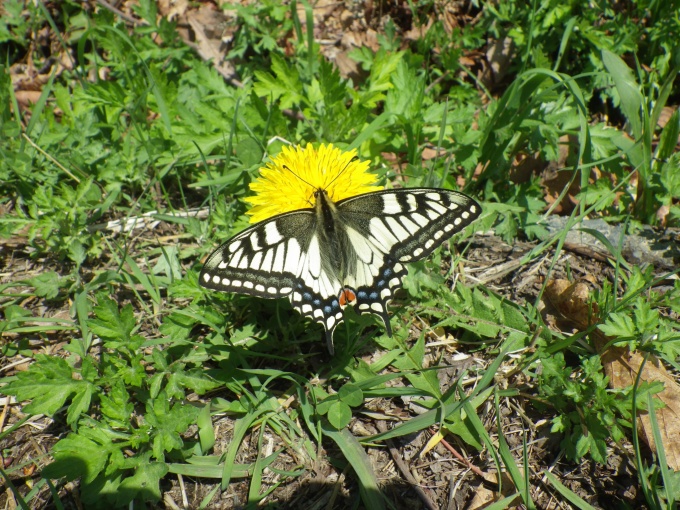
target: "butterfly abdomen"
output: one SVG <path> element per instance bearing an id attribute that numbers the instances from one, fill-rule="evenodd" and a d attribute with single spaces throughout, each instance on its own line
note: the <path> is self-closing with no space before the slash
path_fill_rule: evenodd
<path id="1" fill-rule="evenodd" d="M 316 233 L 320 240 L 319 247 L 323 270 L 335 277 L 340 284 L 344 284 L 348 276 L 356 272 L 356 255 L 354 247 L 348 235 L 346 227 L 335 205 L 324 190 L 318 190 L 315 194 L 316 202 L 315 206 L 316 222 Z"/>

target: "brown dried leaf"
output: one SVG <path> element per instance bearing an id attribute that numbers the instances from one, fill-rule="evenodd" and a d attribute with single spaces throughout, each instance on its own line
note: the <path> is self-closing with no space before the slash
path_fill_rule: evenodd
<path id="1" fill-rule="evenodd" d="M 586 329 L 596 321 L 599 312 L 596 304 L 590 302 L 589 286 L 584 282 L 579 282 L 573 283 L 566 280 L 557 279 L 549 281 L 546 287 L 545 295 L 557 312 L 564 318 L 573 323 L 577 327 L 582 330 Z"/>
<path id="2" fill-rule="evenodd" d="M 627 348 L 611 347 L 602 354 L 602 361 L 605 368 L 605 372 L 610 379 L 610 387 L 617 389 L 629 387 L 633 385 L 641 366 L 643 371 L 640 381 L 651 383 L 656 381 L 663 383 L 664 389 L 654 396 L 666 405 L 655 411 L 664 450 L 669 467 L 676 471 L 680 470 L 680 387 L 657 358 L 649 358 L 643 367 L 644 356 L 636 352 L 630 353 Z M 642 411 L 638 420 L 638 433 L 652 451 L 656 451 L 656 447 L 650 420 L 647 412 Z"/>
<path id="3" fill-rule="evenodd" d="M 612 339 L 596 330 L 593 334 L 596 350 L 601 353 L 602 364 L 610 382 L 610 387 L 617 389 L 627 388 L 634 384 L 638 373 L 642 370 L 640 381 L 650 383 L 658 381 L 663 383 L 665 390 L 655 395 L 666 406 L 655 411 L 668 464 L 674 470 L 680 470 L 680 395 L 680 386 L 656 358 L 650 359 L 643 365 L 644 356 L 636 352 L 631 353 L 628 348 L 608 346 Z M 597 320 L 598 312 L 595 304 L 590 302 L 590 293 L 587 285 L 582 282 L 572 283 L 565 280 L 553 280 L 546 286 L 546 296 L 563 317 L 569 320 L 577 327 L 582 330 L 587 328 Z M 652 450 L 656 451 L 650 419 L 646 412 L 641 412 L 638 421 L 638 434 Z"/>
<path id="4" fill-rule="evenodd" d="M 516 490 L 514 483 L 508 473 L 503 472 L 501 475 L 503 492 L 500 496 L 494 491 L 482 485 L 476 488 L 474 497 L 467 507 L 467 510 L 480 510 L 489 506 L 492 502 L 496 501 L 502 497 L 506 497 Z M 485 474 L 484 478 L 488 483 L 489 487 L 499 483 L 497 473 L 490 472 Z M 520 502 L 518 496 L 513 503 Z"/>

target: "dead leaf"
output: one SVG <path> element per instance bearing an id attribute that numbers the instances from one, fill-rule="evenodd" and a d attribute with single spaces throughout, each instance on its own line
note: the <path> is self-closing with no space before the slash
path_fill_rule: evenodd
<path id="1" fill-rule="evenodd" d="M 573 283 L 567 280 L 559 279 L 549 281 L 546 287 L 546 297 L 561 316 L 572 322 L 577 327 L 582 330 L 585 330 L 597 320 L 599 314 L 596 303 L 590 303 L 590 293 L 588 285 L 584 282 L 579 282 Z"/>
<path id="2" fill-rule="evenodd" d="M 662 109 L 658 119 L 657 124 L 660 128 L 664 128 L 674 113 L 676 108 L 672 107 L 666 106 L 662 108 Z"/>
<path id="3" fill-rule="evenodd" d="M 478 486 L 475 490 L 475 495 L 472 500 L 466 508 L 468 510 L 480 510 L 488 506 L 502 497 L 506 497 L 517 490 L 508 473 L 503 472 L 501 475 L 503 491 L 503 495 L 498 495 L 497 491 L 490 490 L 484 485 Z M 497 473 L 486 473 L 484 479 L 491 485 L 497 485 L 499 481 Z M 519 503 L 519 495 L 512 503 L 508 504 L 509 509 L 513 503 Z"/>
<path id="4" fill-rule="evenodd" d="M 220 28 L 226 19 L 225 15 L 221 12 L 211 8 L 209 4 L 204 4 L 197 10 L 188 12 L 186 18 L 194 33 L 196 49 L 203 60 L 212 60 L 215 69 L 226 79 L 231 83 L 237 86 L 241 85 L 235 68 L 230 61 L 224 59 L 225 53 L 222 47 L 222 42 L 221 38 L 222 32 Z"/>
<path id="5" fill-rule="evenodd" d="M 626 388 L 633 385 L 640 369 L 643 365 L 641 381 L 651 383 L 656 381 L 663 383 L 665 389 L 655 395 L 666 406 L 656 410 L 656 417 L 666 458 L 669 466 L 675 471 L 680 470 L 680 387 L 657 358 L 651 356 L 643 366 L 644 356 L 636 352 L 630 353 L 627 348 L 611 347 L 602 354 L 602 360 L 606 373 L 610 380 L 610 386 L 615 389 Z M 650 420 L 646 411 L 641 411 L 638 421 L 638 433 L 652 451 L 657 451 Z"/>
<path id="6" fill-rule="evenodd" d="M 425 147 L 422 152 L 421 159 L 424 161 L 426 161 L 440 157 L 442 157 L 446 154 L 444 149 L 439 149 L 439 150 L 427 147 Z"/>
<path id="7" fill-rule="evenodd" d="M 501 83 L 504 78 L 508 73 L 515 58 L 514 51 L 515 46 L 511 36 L 496 40 L 494 44 L 489 47 L 486 55 L 493 78 L 495 84 Z"/>
<path id="8" fill-rule="evenodd" d="M 649 383 L 660 382 L 664 384 L 664 390 L 654 396 L 666 406 L 656 410 L 656 417 L 668 465 L 675 471 L 680 470 L 680 386 L 668 372 L 658 359 L 651 357 L 644 363 L 645 357 L 637 352 L 631 353 L 627 347 L 608 346 L 612 339 L 595 329 L 592 336 L 596 349 L 601 355 L 601 360 L 611 388 L 616 389 L 628 388 L 634 384 L 638 374 L 642 370 L 640 381 Z M 546 297 L 559 313 L 574 324 L 579 329 L 584 330 L 597 322 L 599 313 L 595 304 L 591 302 L 588 285 L 583 282 L 572 283 L 565 280 L 553 280 L 546 286 Z M 643 411 L 638 417 L 638 432 L 641 438 L 652 450 L 657 451 L 648 414 Z"/>

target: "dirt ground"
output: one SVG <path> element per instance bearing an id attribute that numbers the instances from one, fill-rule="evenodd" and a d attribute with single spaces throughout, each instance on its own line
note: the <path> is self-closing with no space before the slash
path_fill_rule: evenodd
<path id="1" fill-rule="evenodd" d="M 512 450 L 520 457 L 524 441 L 527 445 L 533 499 L 541 509 L 565 508 L 539 474 L 548 469 L 565 485 L 592 505 L 601 508 L 644 508 L 634 465 L 634 452 L 631 443 L 610 444 L 607 466 L 585 461 L 578 466 L 560 457 L 559 437 L 549 432 L 551 415 L 538 413 L 532 405 L 522 406 L 536 395 L 531 383 L 520 373 L 512 374 L 512 359 L 500 369 L 497 378 L 505 387 L 518 389 L 524 397 L 500 401 L 500 418 L 489 403 L 479 415 L 493 438 L 499 423 Z M 418 456 L 432 432 L 425 432 L 386 442 L 388 446 L 368 449 L 384 491 L 396 509 L 428 508 L 426 501 L 433 501 L 431 508 L 481 508 L 498 490 L 494 460 L 449 435 L 423 458 Z M 465 265 L 465 286 L 477 280 L 515 303 L 534 301 L 543 284 L 552 253 L 521 267 L 518 262 L 536 243 L 518 242 L 511 246 L 489 233 L 479 233 L 472 239 Z M 355 508 L 359 487 L 341 466 L 330 465 L 328 457 L 342 457 L 338 452 L 322 451 L 315 462 L 292 452 L 280 457 L 274 467 L 293 470 L 303 464 L 308 473 L 280 485 L 264 502 L 282 508 Z M 36 479 L 41 467 L 50 462 L 49 452 L 52 445 L 69 432 L 62 415 L 57 421 L 38 415 L 0 440 L 5 468 L 24 464 L 23 477 L 13 477 L 12 482 L 24 492 Z M 356 436 L 365 436 L 384 431 L 389 423 L 372 417 L 371 410 L 379 411 L 381 416 L 393 417 L 393 424 L 417 412 L 407 399 L 375 399 L 367 403 L 363 411 L 357 414 L 349 428 Z M 473 364 L 487 364 L 494 357 L 470 346 L 456 344 L 445 347 L 433 340 L 427 356 L 450 368 L 439 373 L 444 389 L 447 381 L 455 381 L 461 371 Z M 181 484 L 176 476 L 168 475 L 163 483 L 164 499 L 156 508 L 191 508 L 197 508 L 202 499 L 219 485 L 208 480 L 184 477 Z M 20 238 L 2 248 L 3 282 L 25 279 L 45 270 L 60 270 L 46 261 L 29 261 Z M 613 277 L 611 265 L 566 250 L 559 260 L 552 277 L 566 276 L 567 265 L 574 279 L 609 279 Z M 247 500 L 248 479 L 233 482 L 229 490 L 214 497 L 209 508 L 237 508 Z M 62 348 L 70 339 L 55 332 L 28 340 L 31 348 L 37 351 L 68 355 Z M 68 316 L 68 303 L 53 303 L 35 299 L 24 305 L 37 316 L 48 317 Z M 213 421 L 218 440 L 214 452 L 227 451 L 234 420 L 225 416 Z M 26 369 L 30 360 L 17 356 L 0 360 L 0 374 L 7 376 Z M 237 463 L 253 462 L 258 454 L 256 431 L 244 441 Z M 4 405 L 1 423 L 5 431 L 25 416 L 18 405 Z M 66 508 L 83 508 L 73 488 L 77 483 L 61 487 L 59 494 Z M 33 499 L 34 508 L 54 508 L 49 490 L 45 485 L 40 492 L 44 505 Z M 14 508 L 7 488 L 0 496 L 0 508 Z M 305 374 L 310 368 L 292 363 L 286 370 Z M 273 434 L 268 436 L 274 450 L 286 446 Z M 368 363 L 378 354 L 369 348 L 363 355 Z M 221 395 L 216 391 L 194 399 L 202 401 Z M 418 337 L 418 324 L 413 322 L 414 338 Z M 272 484 L 278 476 L 270 471 Z M 425 496 L 414 490 L 417 485 Z M 332 449 L 332 442 L 323 446 Z"/>

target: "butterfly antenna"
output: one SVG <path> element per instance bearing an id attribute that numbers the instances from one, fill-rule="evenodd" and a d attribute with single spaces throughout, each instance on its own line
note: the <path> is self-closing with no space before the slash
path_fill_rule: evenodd
<path id="1" fill-rule="evenodd" d="M 282 165 L 282 167 L 286 170 L 290 172 L 296 177 L 303 182 L 312 188 L 314 188 L 314 186 L 310 183 L 301 177 L 297 174 L 291 169 L 286 165 Z"/>
<path id="2" fill-rule="evenodd" d="M 353 156 L 343 168 L 327 185 L 327 187 L 330 187 L 333 183 L 333 182 L 339 178 L 350 165 L 354 161 L 359 159 L 358 156 Z"/>
<path id="3" fill-rule="evenodd" d="M 288 171 L 301 181 L 306 184 L 311 188 L 316 191 L 316 188 L 310 183 L 297 174 L 291 169 L 286 165 L 282 165 L 283 168 Z M 307 202 L 313 207 L 314 205 L 310 199 L 307 199 Z"/>

